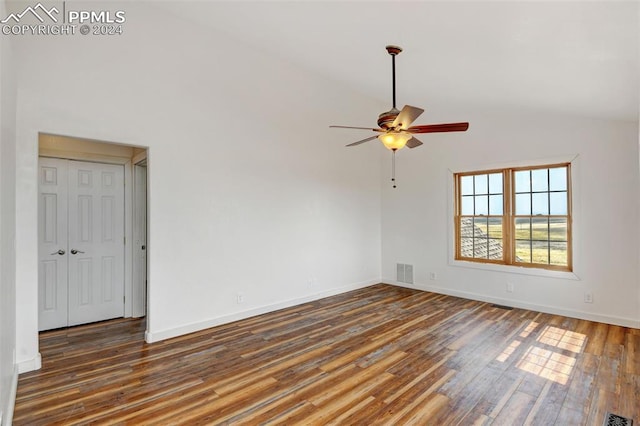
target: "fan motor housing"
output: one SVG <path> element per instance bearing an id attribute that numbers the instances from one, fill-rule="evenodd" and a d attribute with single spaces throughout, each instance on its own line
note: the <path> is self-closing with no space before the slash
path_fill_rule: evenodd
<path id="1" fill-rule="evenodd" d="M 379 127 L 383 129 L 387 129 L 391 128 L 392 123 L 394 122 L 400 111 L 395 108 L 393 108 L 386 112 L 381 113 L 378 118 L 377 122 Z"/>

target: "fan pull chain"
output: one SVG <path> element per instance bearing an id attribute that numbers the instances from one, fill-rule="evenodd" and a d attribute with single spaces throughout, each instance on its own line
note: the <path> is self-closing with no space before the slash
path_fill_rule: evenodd
<path id="1" fill-rule="evenodd" d="M 393 155 L 392 156 L 392 176 L 391 180 L 393 184 L 393 188 L 395 188 L 397 187 L 395 181 L 396 181 L 395 176 L 395 167 L 396 153 L 396 149 L 392 150 Z"/>

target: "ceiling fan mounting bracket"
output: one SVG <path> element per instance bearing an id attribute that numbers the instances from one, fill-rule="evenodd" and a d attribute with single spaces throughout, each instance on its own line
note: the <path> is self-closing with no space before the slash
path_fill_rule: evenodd
<path id="1" fill-rule="evenodd" d="M 402 52 L 402 48 L 398 46 L 392 45 L 387 45 L 386 48 L 387 51 L 390 55 L 395 56 Z"/>

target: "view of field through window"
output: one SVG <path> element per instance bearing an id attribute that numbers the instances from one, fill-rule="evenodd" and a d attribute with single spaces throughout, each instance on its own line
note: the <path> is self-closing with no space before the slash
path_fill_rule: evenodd
<path id="1" fill-rule="evenodd" d="M 458 252 L 460 257 L 498 261 L 504 261 L 510 257 L 512 264 L 531 264 L 565 266 L 569 266 L 569 239 L 570 229 L 568 165 L 545 168 L 519 169 L 459 176 L 458 186 L 459 202 L 459 226 Z M 510 256 L 503 252 L 507 236 L 514 250 Z M 511 192 L 509 202 L 505 203 L 505 179 L 509 181 Z"/>

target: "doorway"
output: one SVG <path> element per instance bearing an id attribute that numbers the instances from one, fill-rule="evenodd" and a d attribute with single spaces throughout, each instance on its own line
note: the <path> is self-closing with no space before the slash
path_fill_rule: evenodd
<path id="1" fill-rule="evenodd" d="M 110 198 L 111 194 L 94 193 L 90 194 L 82 193 L 80 198 L 72 194 L 74 190 L 68 187 L 67 194 L 57 193 L 43 201 L 43 191 L 39 191 L 38 210 L 39 259 L 38 283 L 39 330 L 62 327 L 121 317 L 146 317 L 146 274 L 146 224 L 147 220 L 146 175 L 138 171 L 139 166 L 147 166 L 147 149 L 119 144 L 40 133 L 39 138 L 39 187 L 43 174 L 42 165 L 51 168 L 62 167 L 58 179 L 68 180 L 79 173 L 77 165 L 82 165 L 83 186 L 89 182 L 102 184 L 102 179 L 111 180 L 122 194 L 114 197 L 123 205 L 122 214 L 108 216 L 114 207 L 120 213 L 115 199 Z M 88 238 L 89 228 L 99 247 L 92 247 L 89 251 L 79 247 L 75 237 L 68 233 L 66 248 L 58 247 L 48 251 L 42 245 L 47 231 L 49 239 L 54 231 L 59 243 L 64 243 L 64 229 L 52 231 L 52 218 L 47 226 L 43 221 L 52 208 L 51 202 L 54 197 L 62 203 L 63 197 L 67 197 L 67 228 L 72 231 L 74 227 L 85 233 L 82 238 Z M 117 255 L 99 253 L 110 239 L 117 243 Z M 77 298 L 91 315 L 79 316 L 74 313 Z M 58 312 L 56 321 L 50 322 L 47 318 L 50 309 L 63 311 L 66 305 L 66 324 L 63 314 Z M 113 300 L 113 309 L 99 309 L 94 305 L 101 304 L 106 300 Z M 143 263 L 139 261 L 139 250 L 144 247 Z M 92 218 L 86 214 L 90 209 L 98 210 Z M 78 216 L 78 209 L 84 209 L 83 216 Z M 116 222 L 116 216 L 121 217 L 123 223 Z M 66 286 L 56 283 L 63 282 L 66 273 Z M 87 172 L 96 168 L 92 177 Z M 58 221 L 64 222 L 63 211 Z M 63 249 L 64 254 L 57 254 Z"/>

